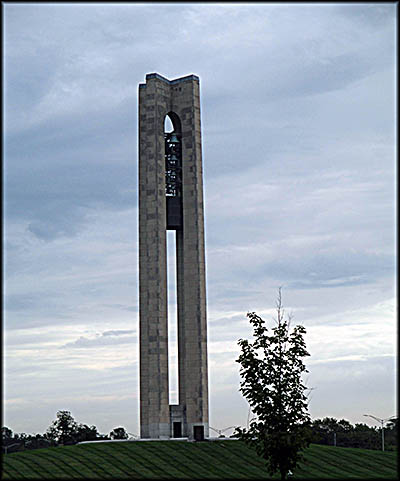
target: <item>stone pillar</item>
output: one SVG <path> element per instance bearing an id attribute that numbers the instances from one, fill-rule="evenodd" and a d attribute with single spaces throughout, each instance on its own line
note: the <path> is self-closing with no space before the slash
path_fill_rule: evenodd
<path id="1" fill-rule="evenodd" d="M 208 388 L 204 226 L 199 78 L 191 75 L 170 81 L 157 74 L 147 74 L 145 84 L 139 84 L 139 283 L 140 329 L 140 412 L 141 438 L 159 438 L 172 436 L 172 411 L 174 422 L 182 412 L 182 435 L 193 439 L 195 426 L 203 426 L 204 434 L 208 438 Z M 182 225 L 176 228 L 176 239 L 178 327 L 179 407 L 173 409 L 169 407 L 168 368 L 168 354 L 167 285 L 165 163 L 164 122 L 168 114 L 181 138 L 182 164 Z"/>

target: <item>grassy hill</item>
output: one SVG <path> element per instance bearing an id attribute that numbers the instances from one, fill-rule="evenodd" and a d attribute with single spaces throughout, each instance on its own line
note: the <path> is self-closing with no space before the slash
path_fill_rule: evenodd
<path id="1" fill-rule="evenodd" d="M 195 443 L 172 441 L 126 442 L 95 443 L 27 451 L 10 454 L 3 457 L 2 475 L 3 479 L 35 478 L 40 479 L 103 479 L 107 478 L 194 479 L 269 479 L 263 460 L 242 441 L 225 441 Z M 333 479 L 338 478 L 381 479 L 397 479 L 397 453 L 316 445 L 311 445 L 305 452 L 305 460 L 299 465 L 294 474 L 295 479 Z"/>

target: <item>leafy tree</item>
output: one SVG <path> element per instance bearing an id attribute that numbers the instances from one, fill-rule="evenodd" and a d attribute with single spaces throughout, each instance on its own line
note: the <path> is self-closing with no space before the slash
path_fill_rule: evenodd
<path id="1" fill-rule="evenodd" d="M 111 439 L 128 439 L 128 434 L 124 428 L 122 427 L 117 427 L 112 430 L 109 435 Z"/>
<path id="2" fill-rule="evenodd" d="M 277 311 L 276 326 L 269 331 L 264 320 L 253 312 L 246 314 L 253 328 L 253 343 L 241 338 L 238 342 L 242 352 L 236 362 L 241 365 L 240 372 L 242 378 L 240 390 L 248 401 L 255 416 L 251 421 L 248 428 L 237 428 L 236 435 L 250 445 L 255 447 L 257 453 L 267 461 L 268 471 L 272 475 L 279 470 L 282 479 L 286 479 L 289 470 L 293 470 L 302 457 L 301 450 L 309 445 L 309 426 L 311 421 L 308 412 L 307 396 L 305 394 L 306 388 L 300 376 L 307 371 L 303 361 L 304 357 L 309 356 L 303 336 L 306 332 L 304 327 L 300 325 L 290 328 L 291 316 L 285 321 L 280 289 L 279 288 L 276 306 Z"/>
<path id="3" fill-rule="evenodd" d="M 317 419 L 312 422 L 311 427 L 312 437 L 311 442 L 318 444 L 322 444 L 326 445 L 329 444 L 333 444 L 333 436 L 331 433 L 337 432 L 337 419 L 327 417 L 323 419 Z"/>
<path id="4" fill-rule="evenodd" d="M 69 411 L 57 411 L 57 418 L 49 427 L 46 433 L 46 437 L 51 440 L 55 440 L 56 441 L 63 444 L 74 441 L 74 435 L 77 433 L 78 427 L 77 423 L 74 419 Z"/>
<path id="5" fill-rule="evenodd" d="M 338 424 L 339 432 L 347 433 L 352 431 L 353 429 L 353 427 L 350 422 L 344 419 L 340 419 L 342 420 L 339 420 L 337 424 Z"/>
<path id="6" fill-rule="evenodd" d="M 8 441 L 12 439 L 13 437 L 13 431 L 7 427 L 3 426 L 1 429 L 2 433 L 2 438 L 3 444 Z"/>
<path id="7" fill-rule="evenodd" d="M 44 436 L 45 439 L 49 440 L 53 443 L 58 442 L 58 443 L 67 444 L 100 439 L 107 439 L 107 437 L 98 433 L 96 426 L 90 426 L 80 423 L 79 425 L 74 419 L 69 411 L 57 411 L 57 418 L 48 428 Z"/>
<path id="8" fill-rule="evenodd" d="M 98 439 L 99 434 L 95 425 L 89 426 L 85 424 L 79 424 L 76 429 L 76 431 L 73 435 L 73 437 L 75 442 L 90 441 Z"/>
<path id="9" fill-rule="evenodd" d="M 371 428 L 366 424 L 364 423 L 356 423 L 353 428 L 355 432 L 369 432 Z"/>

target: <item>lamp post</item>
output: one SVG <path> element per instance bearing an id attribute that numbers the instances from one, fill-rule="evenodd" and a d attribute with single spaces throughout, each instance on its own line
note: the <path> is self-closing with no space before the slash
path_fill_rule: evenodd
<path id="1" fill-rule="evenodd" d="M 382 451 L 384 451 L 384 423 L 395 417 L 396 416 L 392 416 L 388 418 L 384 419 L 379 418 L 372 415 L 369 415 L 365 414 L 362 416 L 370 417 L 381 423 L 382 439 Z"/>
<path id="2" fill-rule="evenodd" d="M 224 437 L 226 436 L 222 436 L 222 433 L 228 430 L 237 427 L 235 426 L 228 427 L 224 429 L 216 429 L 210 426 L 208 427 L 219 434 L 219 437 Z"/>

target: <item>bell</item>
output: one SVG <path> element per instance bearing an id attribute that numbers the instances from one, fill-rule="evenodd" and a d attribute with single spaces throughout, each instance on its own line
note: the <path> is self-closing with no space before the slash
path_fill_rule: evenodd
<path id="1" fill-rule="evenodd" d="M 176 134 L 176 133 L 173 132 L 171 135 L 170 139 L 169 140 L 170 143 L 179 143 L 179 140 Z"/>

